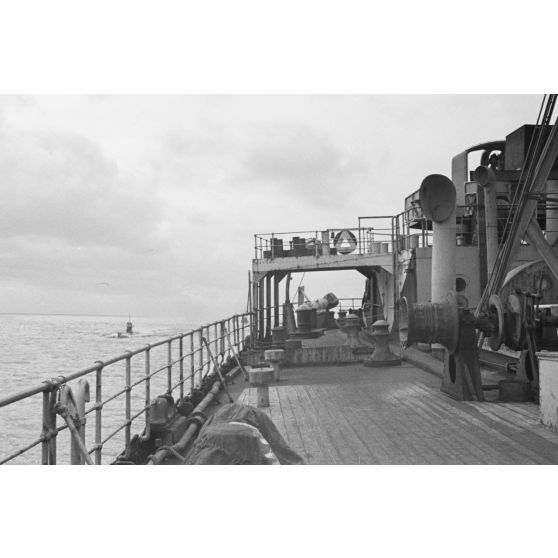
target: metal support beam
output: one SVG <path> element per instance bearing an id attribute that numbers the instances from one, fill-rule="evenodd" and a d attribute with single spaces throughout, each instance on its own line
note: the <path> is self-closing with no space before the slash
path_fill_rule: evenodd
<path id="1" fill-rule="evenodd" d="M 257 283 L 258 287 L 258 339 L 263 342 L 265 335 L 264 309 L 265 306 L 264 297 L 264 286 L 265 278 L 261 278 Z"/>
<path id="2" fill-rule="evenodd" d="M 529 227 L 537 205 L 537 194 L 541 193 L 545 187 L 549 175 L 558 155 L 558 127 L 554 124 L 551 131 L 536 169 L 529 192 L 529 199 L 526 201 L 516 228 L 513 232 L 511 252 L 506 262 L 507 266 L 511 262 L 521 243 L 521 239 L 525 236 L 528 227 Z M 531 232 L 537 235 L 537 232 L 532 229 Z"/>
<path id="3" fill-rule="evenodd" d="M 541 230 L 535 217 L 534 216 L 527 228 L 526 234 L 528 239 L 536 248 L 555 277 L 558 279 L 558 256 L 553 251 L 551 247 L 548 243 Z"/>
<path id="4" fill-rule="evenodd" d="M 274 316 L 273 327 L 279 327 L 280 323 L 280 315 L 279 307 L 280 303 L 279 298 L 279 285 L 281 278 L 276 274 L 273 275 L 274 283 Z"/>
<path id="5" fill-rule="evenodd" d="M 265 325 L 265 339 L 271 339 L 271 329 L 272 325 L 271 320 L 272 311 L 271 288 L 271 284 L 272 274 L 268 274 L 265 279 L 266 300 Z"/>

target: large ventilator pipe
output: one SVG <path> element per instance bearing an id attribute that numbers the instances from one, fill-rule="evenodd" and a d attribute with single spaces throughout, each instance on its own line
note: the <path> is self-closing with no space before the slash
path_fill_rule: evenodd
<path id="1" fill-rule="evenodd" d="M 498 210 L 496 192 L 496 177 L 492 169 L 480 165 L 475 171 L 475 176 L 476 180 L 484 189 L 485 216 L 486 226 L 486 242 L 487 264 L 487 271 L 489 278 L 494 268 L 498 253 L 498 229 L 497 224 Z"/>
<path id="2" fill-rule="evenodd" d="M 550 246 L 553 246 L 558 238 L 558 201 L 553 201 L 558 199 L 558 180 L 548 180 L 546 186 L 546 192 L 550 198 L 547 202 L 546 217 L 546 235 L 547 241 Z"/>
<path id="3" fill-rule="evenodd" d="M 419 197 L 422 209 L 426 217 L 433 222 L 432 274 L 431 293 L 431 303 L 445 302 L 448 292 L 455 290 L 456 260 L 456 220 L 455 216 L 456 196 L 456 190 L 452 181 L 444 175 L 433 174 L 426 177 L 420 186 Z"/>

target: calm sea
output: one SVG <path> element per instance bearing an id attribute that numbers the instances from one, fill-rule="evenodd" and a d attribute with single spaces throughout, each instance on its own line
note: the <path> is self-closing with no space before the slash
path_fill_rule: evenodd
<path id="1" fill-rule="evenodd" d="M 116 333 L 125 331 L 127 317 L 113 317 L 33 315 L 0 315 L 0 399 L 36 385 L 42 381 L 60 375 L 66 375 L 90 366 L 97 360 L 105 360 L 198 326 L 185 322 L 152 318 L 133 318 L 134 336 L 118 338 Z M 0 409 L 0 458 L 6 457 L 24 445 L 38 438 L 42 427 L 42 395 Z M 103 410 L 103 438 L 125 419 L 124 394 L 105 406 Z M 103 398 L 121 390 L 125 384 L 125 366 L 123 362 L 106 368 L 103 373 Z M 123 447 L 123 431 L 108 442 L 104 448 L 103 462 L 119 454 Z M 58 435 L 58 463 L 69 463 L 69 434 L 66 430 Z M 41 449 L 40 445 L 9 463 L 20 464 L 40 463 Z M 151 352 L 151 370 L 164 366 L 168 358 L 166 346 Z M 145 359 L 139 355 L 132 360 L 132 383 L 145 374 Z M 151 397 L 166 390 L 166 372 L 162 371 L 152 380 Z M 142 386 L 132 398 L 132 415 L 144 406 L 144 392 Z M 94 413 L 89 415 L 86 430 L 87 448 L 94 444 Z M 95 396 L 95 374 L 88 376 L 92 401 Z M 139 417 L 131 432 L 140 432 L 144 423 Z M 62 419 L 58 416 L 58 425 L 62 424 Z"/>

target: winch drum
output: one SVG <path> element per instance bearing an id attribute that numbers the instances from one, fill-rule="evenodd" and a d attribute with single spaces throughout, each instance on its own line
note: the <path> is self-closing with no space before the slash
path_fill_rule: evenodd
<path id="1" fill-rule="evenodd" d="M 457 302 L 455 293 L 449 292 L 445 303 L 410 303 L 405 296 L 400 301 L 399 327 L 400 341 L 403 348 L 406 348 L 417 342 L 431 344 L 438 343 L 445 347 L 452 353 L 456 352 L 459 336 L 459 323 Z"/>

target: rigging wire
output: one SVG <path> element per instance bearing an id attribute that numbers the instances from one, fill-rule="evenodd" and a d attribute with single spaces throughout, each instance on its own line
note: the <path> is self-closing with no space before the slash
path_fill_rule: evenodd
<path id="1" fill-rule="evenodd" d="M 477 315 L 485 305 L 490 296 L 500 289 L 507 272 L 509 262 L 516 240 L 514 232 L 517 228 L 530 196 L 530 191 L 533 185 L 534 176 L 545 147 L 544 132 L 549 127 L 556 100 L 556 95 L 544 95 L 539 112 L 535 129 L 530 141 L 526 157 L 526 162 L 521 170 L 517 187 L 510 205 L 511 209 L 507 218 L 502 236 L 504 242 L 498 254 L 495 264 L 476 310 Z"/>

